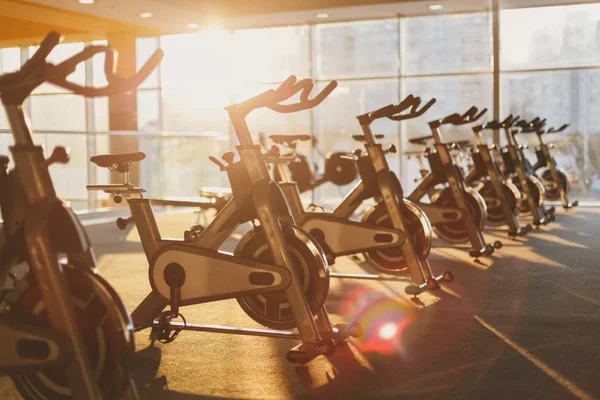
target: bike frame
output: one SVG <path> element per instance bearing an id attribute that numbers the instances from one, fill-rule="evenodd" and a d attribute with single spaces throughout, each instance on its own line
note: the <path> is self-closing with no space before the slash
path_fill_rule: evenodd
<path id="1" fill-rule="evenodd" d="M 381 196 L 381 200 L 387 211 L 394 228 L 402 232 L 408 232 L 408 226 L 403 218 L 399 200 L 405 198 L 400 182 L 394 173 L 390 169 L 382 145 L 378 143 L 370 127 L 372 120 L 367 113 L 358 117 L 363 133 L 367 155 L 375 172 L 378 190 Z M 427 259 L 420 259 L 415 251 L 415 247 L 411 235 L 405 235 L 405 242 L 400 246 L 406 260 L 411 279 L 418 287 L 423 287 L 427 282 L 440 281 L 444 277 L 434 275 Z M 337 210 L 355 210 L 359 203 L 355 206 L 357 197 L 361 192 L 361 182 L 346 197 L 344 202 L 339 206 Z"/>
<path id="2" fill-rule="evenodd" d="M 56 331 L 64 334 L 68 339 L 73 354 L 67 368 L 67 376 L 75 398 L 88 399 L 101 399 L 81 334 L 77 325 L 70 297 L 58 258 L 59 247 L 49 233 L 53 231 L 53 226 L 59 226 L 64 230 L 66 237 L 74 237 L 78 239 L 69 246 L 76 245 L 78 251 L 69 251 L 68 260 L 76 266 L 90 270 L 95 270 L 95 259 L 89 241 L 81 224 L 74 214 L 56 195 L 42 147 L 34 145 L 29 124 L 25 116 L 21 102 L 8 102 L 3 95 L 4 106 L 16 145 L 9 147 L 13 155 L 18 185 L 24 189 L 25 203 L 20 204 L 19 214 L 25 215 L 22 224 L 22 248 L 26 251 L 28 263 L 37 280 L 45 283 L 39 287 L 47 308 L 51 326 Z M 0 265 L 0 278 L 5 279 L 13 264 L 8 263 Z M 3 254 L 6 250 L 6 244 L 10 243 L 10 238 L 5 237 L 5 246 L 0 250 Z M 10 216 L 4 216 L 6 223 L 12 220 Z M 59 221 L 55 220 L 55 215 L 59 215 Z M 61 210 L 56 214 L 57 209 Z"/>
<path id="3" fill-rule="evenodd" d="M 299 190 L 297 184 L 292 179 L 288 164 L 294 157 L 280 157 L 269 160 L 274 165 L 282 180 L 278 183 L 284 194 L 296 223 L 319 241 L 326 253 L 334 257 L 351 254 L 360 253 L 372 250 L 398 246 L 406 239 L 403 232 L 365 223 L 350 221 L 349 218 L 364 200 L 373 196 L 368 194 L 362 181 L 356 184 L 355 187 L 336 210 L 331 213 L 322 213 L 306 212 L 302 204 Z M 350 196 L 351 200 L 346 200 Z"/>
<path id="4" fill-rule="evenodd" d="M 525 169 L 525 157 L 514 136 L 519 132 L 519 128 L 512 128 L 508 126 L 503 127 L 507 144 L 504 148 L 505 153 L 509 156 L 511 167 L 515 172 L 520 183 L 522 190 L 526 195 L 526 199 L 533 216 L 533 224 L 537 226 L 548 223 L 549 220 L 543 205 L 536 204 L 535 200 L 530 191 L 528 182 L 530 173 Z"/>
<path id="5" fill-rule="evenodd" d="M 511 209 L 508 201 L 504 193 L 502 177 L 497 165 L 494 161 L 491 154 L 489 145 L 483 141 L 482 133 L 486 129 L 498 129 L 510 121 L 506 120 L 501 124 L 496 121 L 493 121 L 483 125 L 476 126 L 472 128 L 476 139 L 477 152 L 472 153 L 474 163 L 474 167 L 466 177 L 466 182 L 471 183 L 486 176 L 488 177 L 493 188 L 497 199 L 500 203 L 507 224 L 509 228 L 509 236 L 513 236 L 524 235 L 529 229 L 522 230 L 517 217 Z M 497 145 L 492 145 L 494 149 Z"/>
<path id="6" fill-rule="evenodd" d="M 467 229 L 467 233 L 471 246 L 469 253 L 472 257 L 478 258 L 482 255 L 493 251 L 495 245 L 487 245 L 481 232 L 469 216 L 467 205 L 464 195 L 466 184 L 464 176 L 454 163 L 450 150 L 451 144 L 444 143 L 439 128 L 444 124 L 449 123 L 458 125 L 477 120 L 484 112 L 474 117 L 468 113 L 477 109 L 473 108 L 463 116 L 455 114 L 442 120 L 436 120 L 429 123 L 430 128 L 434 142 L 435 151 L 426 150 L 426 154 L 430 164 L 431 170 L 412 193 L 407 198 L 419 205 L 430 219 L 433 225 L 461 220 Z M 451 191 L 457 207 L 443 207 L 421 202 L 422 198 L 430 193 L 438 183 L 447 183 Z M 449 120 L 457 115 L 460 121 Z M 443 175 L 438 172 L 443 170 Z"/>
<path id="7" fill-rule="evenodd" d="M 275 92 L 270 91 L 245 102 L 226 107 L 240 143 L 237 147 L 240 160 L 234 163 L 234 153 L 224 153 L 223 158 L 228 164 L 227 168 L 215 158 L 210 159 L 228 173 L 233 195 L 208 226 L 191 241 L 162 239 L 150 205 L 150 200 L 142 197 L 143 189 L 134 187 L 128 183 L 120 185 L 91 185 L 88 189 L 101 190 L 118 195 L 126 193 L 132 196 L 128 201 L 132 214 L 131 220 L 135 222 L 149 263 L 153 289 L 131 315 L 138 330 L 148 326 L 159 327 L 162 323 L 154 321 L 170 302 L 173 316 L 178 316 L 178 305 L 188 305 L 280 290 L 284 291 L 297 325 L 299 334 L 284 330 L 239 328 L 212 325 L 182 324 L 168 320 L 169 328 L 295 339 L 301 339 L 302 343 L 290 352 L 306 350 L 311 359 L 321 354 L 322 334 L 336 342 L 345 340 L 348 336 L 341 325 L 332 326 L 324 305 L 316 312 L 317 321 L 313 316 L 288 252 L 281 222 L 293 225 L 295 221 L 279 186 L 271 179 L 265 159 L 271 153 L 263 154 L 260 146 L 253 143 L 245 118 L 254 109 L 265 106 L 264 102 Z M 219 248 L 240 224 L 257 220 L 260 224 L 273 257 L 273 264 L 264 264 L 220 252 Z M 193 262 L 199 268 L 189 268 L 191 285 L 199 295 L 195 297 L 183 297 L 181 287 L 171 291 L 170 299 L 164 293 L 167 279 L 160 274 L 152 279 L 155 266 L 168 249 L 173 254 L 194 254 Z M 301 102 L 297 106 L 309 108 L 319 104 L 328 94 L 325 90 L 312 100 L 305 100 L 305 89 L 312 86 L 312 82 L 301 81 L 296 84 L 296 77 L 291 77 L 279 88 L 286 97 L 275 102 L 283 101 L 302 89 Z M 251 269 L 278 272 L 281 276 L 279 285 L 259 288 L 252 291 L 239 289 L 252 286 L 248 279 Z M 207 284 L 207 277 L 202 275 L 202 271 L 207 271 L 209 280 L 211 271 L 225 271 L 231 275 L 224 279 L 213 279 Z M 242 284 L 236 274 L 244 275 L 246 282 Z M 323 257 L 316 247 L 314 257 Z M 291 84 L 291 94 L 284 89 Z M 232 263 L 237 267 L 232 270 Z M 275 108 L 277 104 L 268 106 Z"/>
<path id="8" fill-rule="evenodd" d="M 551 129 L 546 132 L 538 129 L 535 133 L 539 141 L 539 148 L 535 150 L 538 161 L 533 168 L 535 171 L 545 166 L 550 172 L 553 181 L 559 191 L 559 195 L 564 209 L 570 209 L 578 205 L 578 201 L 569 202 L 567 195 L 563 187 L 559 184 L 560 180 L 557 169 L 555 159 L 551 154 L 548 145 L 544 142 L 543 135 L 546 133 L 557 133 L 565 129 L 569 125 L 564 125 L 560 128 L 555 130 Z"/>

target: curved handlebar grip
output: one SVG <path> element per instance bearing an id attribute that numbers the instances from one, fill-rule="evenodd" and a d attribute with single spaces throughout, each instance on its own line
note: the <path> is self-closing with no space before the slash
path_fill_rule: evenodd
<path id="1" fill-rule="evenodd" d="M 266 106 L 274 111 L 282 113 L 289 113 L 308 109 L 319 105 L 337 86 L 337 81 L 332 81 L 318 94 L 313 99 L 309 99 L 308 97 L 314 85 L 311 79 L 304 79 L 297 82 L 291 91 L 292 95 L 298 93 L 301 89 L 300 102 L 293 104 L 278 104 L 278 102 Z"/>
<path id="2" fill-rule="evenodd" d="M 554 128 L 549 128 L 547 131 L 547 133 L 557 133 L 562 131 L 566 129 L 570 124 L 563 124 L 562 126 L 556 129 Z"/>
<path id="3" fill-rule="evenodd" d="M 311 100 L 310 100 L 312 103 L 311 107 L 314 107 L 318 105 L 333 92 L 338 85 L 337 81 L 333 80 L 316 96 Z"/>
<path id="4" fill-rule="evenodd" d="M 289 76 L 284 82 L 279 85 L 279 87 L 273 90 L 276 94 L 275 98 L 270 101 L 278 103 L 287 100 L 295 94 L 302 89 L 303 85 L 305 80 L 298 82 L 297 77 L 293 75 Z M 297 83 L 300 85 L 296 88 Z"/>
<path id="5" fill-rule="evenodd" d="M 20 71 L 25 72 L 30 72 L 29 70 L 41 67 L 52 50 L 59 44 L 62 39 L 61 35 L 57 32 L 53 31 L 48 33 L 41 43 L 38 49 L 30 59 L 25 62 Z"/>
<path id="6" fill-rule="evenodd" d="M 478 120 L 480 118 L 487 112 L 487 108 L 485 108 L 480 112 L 477 115 L 477 109 L 476 107 L 472 107 L 471 110 L 473 110 L 473 112 L 472 114 L 467 116 L 466 121 L 467 122 L 474 122 Z"/>
<path id="7" fill-rule="evenodd" d="M 503 128 L 509 128 L 513 126 L 519 119 L 519 116 L 512 117 L 514 116 L 511 114 L 501 123 Z"/>
<path id="8" fill-rule="evenodd" d="M 371 121 L 381 117 L 378 115 L 384 116 L 391 120 L 400 121 L 418 117 L 422 115 L 437 101 L 433 98 L 424 106 L 419 110 L 416 109 L 421 103 L 421 98 L 410 94 L 397 105 L 390 105 L 371 113 Z M 410 111 L 405 114 L 401 113 L 406 110 Z"/>
<path id="9" fill-rule="evenodd" d="M 390 104 L 371 113 L 370 114 L 370 119 L 373 120 L 385 117 L 389 117 L 392 113 L 393 114 L 396 108 L 397 107 L 392 104 Z"/>
<path id="10" fill-rule="evenodd" d="M 488 121 L 488 122 L 480 126 L 482 130 L 484 129 L 488 129 L 495 130 L 500 129 L 503 127 L 503 123 L 499 122 L 495 120 L 491 120 L 493 121 Z"/>
<path id="11" fill-rule="evenodd" d="M 432 98 L 426 105 L 419 110 L 415 112 L 415 117 L 421 116 L 423 114 L 434 104 L 437 102 L 436 98 Z"/>

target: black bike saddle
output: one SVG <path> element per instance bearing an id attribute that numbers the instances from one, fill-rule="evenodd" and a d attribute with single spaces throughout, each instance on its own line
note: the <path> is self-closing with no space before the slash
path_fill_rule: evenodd
<path id="1" fill-rule="evenodd" d="M 288 146 L 296 144 L 300 142 L 308 141 L 312 139 L 312 136 L 308 135 L 272 135 L 268 137 L 275 143 L 283 145 Z"/>
<path id="2" fill-rule="evenodd" d="M 409 143 L 419 145 L 426 145 L 428 141 L 432 140 L 433 138 L 432 134 L 428 136 L 414 138 L 408 139 Z"/>
<path id="3" fill-rule="evenodd" d="M 351 136 L 354 140 L 359 141 L 365 141 L 365 139 L 364 135 L 353 135 Z M 384 135 L 382 134 L 376 134 L 374 135 L 375 139 L 380 139 L 384 138 Z"/>
<path id="4" fill-rule="evenodd" d="M 146 158 L 146 154 L 142 152 L 136 152 L 132 153 L 111 154 L 91 156 L 90 161 L 94 163 L 100 167 L 105 167 L 111 170 L 117 170 L 123 167 L 129 166 L 132 162 L 140 161 Z"/>
<path id="5" fill-rule="evenodd" d="M 459 140 L 461 141 L 452 142 L 455 143 L 457 146 L 462 147 L 466 147 L 471 145 L 471 141 L 469 140 Z"/>

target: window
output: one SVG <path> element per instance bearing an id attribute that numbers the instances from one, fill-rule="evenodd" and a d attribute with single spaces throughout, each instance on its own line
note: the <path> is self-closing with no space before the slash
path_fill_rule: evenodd
<path id="1" fill-rule="evenodd" d="M 596 65 L 600 65 L 600 4 L 587 4 L 556 7 L 534 8 L 501 11 L 500 29 L 501 57 L 501 70 L 507 70 L 570 67 Z"/>
<path id="2" fill-rule="evenodd" d="M 570 123 L 569 128 L 557 137 L 548 139 L 556 142 L 553 152 L 559 165 L 567 169 L 573 182 L 574 197 L 581 199 L 598 197 L 600 190 L 600 161 L 596 155 L 600 149 L 599 111 L 600 107 L 600 30 L 600 4 L 583 4 L 566 6 L 510 10 L 502 11 L 500 27 L 501 52 L 502 114 L 515 113 L 528 120 L 536 115 L 547 119 L 547 127 Z M 520 141 L 538 143 L 533 135 L 523 135 Z M 531 153 L 527 155 L 533 158 L 535 154 Z"/>
<path id="3" fill-rule="evenodd" d="M 419 17 L 402 19 L 401 29 L 402 47 L 402 75 L 408 75 L 438 74 L 477 71 L 492 71 L 492 53 L 490 25 L 490 21 L 487 13 L 475 13 L 477 14 L 454 15 L 438 17 Z"/>
<path id="4" fill-rule="evenodd" d="M 346 23 L 322 24 L 316 25 L 316 54 L 317 76 L 322 79 L 357 78 L 385 76 L 395 76 L 398 72 L 398 20 L 394 19 L 369 21 Z"/>
<path id="5" fill-rule="evenodd" d="M 232 59 L 234 75 L 237 80 L 245 82 L 281 82 L 291 75 L 296 75 L 299 79 L 309 76 L 310 72 L 309 59 L 309 26 L 299 26 L 297 27 L 288 27 L 242 30 L 235 31 L 233 38 L 233 50 Z"/>

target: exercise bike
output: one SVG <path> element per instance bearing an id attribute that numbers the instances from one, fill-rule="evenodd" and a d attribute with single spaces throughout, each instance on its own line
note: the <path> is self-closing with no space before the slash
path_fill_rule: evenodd
<path id="1" fill-rule="evenodd" d="M 504 167 L 503 174 L 506 179 L 510 178 L 520 191 L 522 200 L 519 209 L 520 213 L 524 215 L 532 215 L 533 221 L 533 225 L 537 227 L 547 224 L 555 219 L 555 207 L 546 208 L 544 201 L 545 189 L 543 184 L 535 175 L 523 152 L 524 146 L 520 145 L 515 137 L 517 134 L 540 129 L 546 122 L 537 118 L 529 122 L 522 120 L 517 116 L 503 125 L 507 145 L 501 151 Z"/>
<path id="2" fill-rule="evenodd" d="M 543 137 L 545 134 L 558 133 L 564 131 L 569 125 L 565 124 L 558 128 L 550 128 L 546 130 L 540 129 L 534 132 L 539 142 L 539 146 L 535 150 L 537 160 L 535 164 L 531 167 L 534 172 L 542 182 L 545 188 L 545 199 L 552 201 L 556 201 L 560 200 L 563 208 L 567 210 L 577 206 L 579 201 L 569 202 L 567 195 L 571 188 L 570 179 L 565 171 L 557 167 L 555 159 L 550 152 L 551 144 L 546 144 Z"/>
<path id="3" fill-rule="evenodd" d="M 366 154 L 357 149 L 351 158 L 358 167 L 360 179 L 333 212 L 306 212 L 301 201 L 299 188 L 288 166 L 295 158 L 297 141 L 311 139 L 301 135 L 276 135 L 269 137 L 276 143 L 284 145 L 292 150 L 291 154 L 281 157 L 274 157 L 269 160 L 275 166 L 280 185 L 289 203 L 292 214 L 299 225 L 316 239 L 332 261 L 338 256 L 350 254 L 363 253 L 367 262 L 380 272 L 395 275 L 404 274 L 408 270 L 414 284 L 405 289 L 407 294 L 416 295 L 427 289 L 437 289 L 440 280 L 450 281 L 454 278 L 449 271 L 436 277 L 432 272 L 427 260 L 430 248 L 431 227 L 424 213 L 415 205 L 404 198 L 401 185 L 396 176 L 389 168 L 384 154 L 397 152 L 393 144 L 384 150 L 370 129 L 371 122 L 380 118 L 387 118 L 397 121 L 419 117 L 434 104 L 435 98 L 419 110 L 420 98 L 410 95 L 398 105 L 390 105 L 378 110 L 357 117 L 364 135 L 352 135 L 354 139 L 365 144 Z M 353 222 L 350 218 L 361 204 L 369 199 L 375 199 L 376 204 L 364 213 L 361 222 Z M 331 276 L 347 278 L 366 278 L 360 275 L 339 273 Z M 405 232 L 410 232 L 410 239 Z"/>
<path id="4" fill-rule="evenodd" d="M 0 306 L 0 373 L 9 374 L 17 390 L 25 399 L 117 399 L 125 396 L 130 399 L 138 398 L 127 367 L 129 356 L 135 351 L 131 319 L 119 297 L 109 284 L 96 273 L 96 262 L 92 247 L 82 225 L 73 211 L 57 197 L 48 168 L 51 164 L 69 162 L 68 150 L 58 146 L 46 160 L 42 146 L 34 145 L 29 123 L 24 113 L 23 102 L 37 87 L 47 82 L 81 96 L 98 97 L 134 91 L 162 59 L 162 53 L 157 51 L 133 78 L 125 79 L 115 76 L 115 54 L 108 46 L 88 46 L 83 51 L 56 65 L 46 61 L 47 56 L 60 41 L 60 35 L 54 32 L 47 35 L 34 55 L 18 71 L 0 76 L 0 95 L 15 142 L 11 149 L 16 168 L 8 170 L 9 157 L 0 156 L 0 201 L 3 223 L 0 239 Z M 102 88 L 84 87 L 66 80 L 79 64 L 100 53 L 105 53 L 105 69 L 108 85 Z M 21 263 L 27 263 L 29 270 L 22 268 Z M 12 288 L 6 288 L 12 280 Z"/>
<path id="5" fill-rule="evenodd" d="M 360 336 L 363 328 L 358 324 L 332 326 L 324 305 L 329 285 L 328 264 L 321 248 L 301 229 L 296 226 L 280 187 L 271 180 L 265 159 L 273 156 L 274 150 L 263 154 L 260 146 L 253 143 L 245 118 L 254 110 L 265 107 L 277 112 L 288 113 L 309 109 L 321 103 L 338 84 L 334 81 L 313 98 L 308 99 L 314 85 L 310 79 L 298 81 L 292 75 L 280 87 L 243 102 L 226 107 L 239 142 L 237 148 L 240 160 L 236 162 L 233 151 L 222 155 L 225 164 L 213 157 L 209 157 L 221 170 L 227 172 L 232 190 L 232 197 L 206 228 L 200 227 L 187 234 L 186 240 L 162 238 L 152 211 L 150 200 L 142 197 L 143 189 L 129 183 L 129 165 L 146 157 L 143 153 L 100 155 L 90 158 L 96 165 L 123 173 L 124 184 L 90 185 L 89 190 L 102 190 L 114 196 L 126 196 L 133 216 L 117 221 L 122 230 L 130 223 L 135 223 L 149 264 L 149 275 L 152 291 L 134 311 L 132 317 L 136 330 L 152 327 L 151 337 L 165 343 L 172 342 L 182 330 L 202 331 L 296 339 L 302 342 L 287 353 L 287 359 L 292 363 L 305 364 L 320 355 L 329 355 L 350 336 Z M 186 323 L 179 307 L 234 298 L 248 316 L 268 329 L 256 329 Z M 239 225 L 252 221 L 254 228 L 242 237 L 232 255 L 218 250 L 221 245 Z M 300 102 L 293 104 L 280 104 L 300 92 Z M 284 330 L 298 327 L 299 333 Z M 184 322 L 174 321 L 181 316 Z"/>
<path id="6" fill-rule="evenodd" d="M 521 197 L 519 190 L 510 179 L 504 179 L 492 155 L 491 150 L 496 149 L 497 145 L 490 145 L 484 142 L 482 135 L 485 130 L 498 130 L 512 122 L 514 117 L 510 116 L 501 122 L 493 121 L 472 127 L 476 142 L 476 147 L 470 149 L 472 165 L 465 178 L 467 184 L 475 187 L 485 200 L 487 208 L 487 223 L 493 226 L 508 225 L 509 229 L 508 233 L 509 237 L 525 236 L 533 227 L 529 224 L 522 228 L 517 218 Z"/>
<path id="7" fill-rule="evenodd" d="M 450 243 L 471 243 L 469 254 L 477 260 L 481 255 L 491 255 L 495 249 L 500 249 L 502 245 L 501 241 L 496 241 L 492 244 L 486 244 L 482 233 L 487 217 L 487 208 L 484 200 L 481 195 L 467 185 L 462 171 L 454 164 L 451 150 L 456 146 L 451 143 L 444 143 L 439 128 L 444 125 L 449 125 L 459 126 L 477 121 L 487 110 L 479 112 L 476 107 L 471 107 L 464 115 L 454 114 L 441 119 L 428 122 L 432 135 L 417 138 L 409 139 L 410 143 L 426 146 L 429 141 L 434 140 L 434 149 L 426 147 L 425 152 L 430 168 L 420 183 L 407 198 L 418 205 L 425 213 L 431 222 L 434 232 L 442 239 Z M 431 203 L 425 203 L 421 200 L 426 196 L 430 197 Z M 442 189 L 436 189 L 436 185 L 443 185 Z"/>

